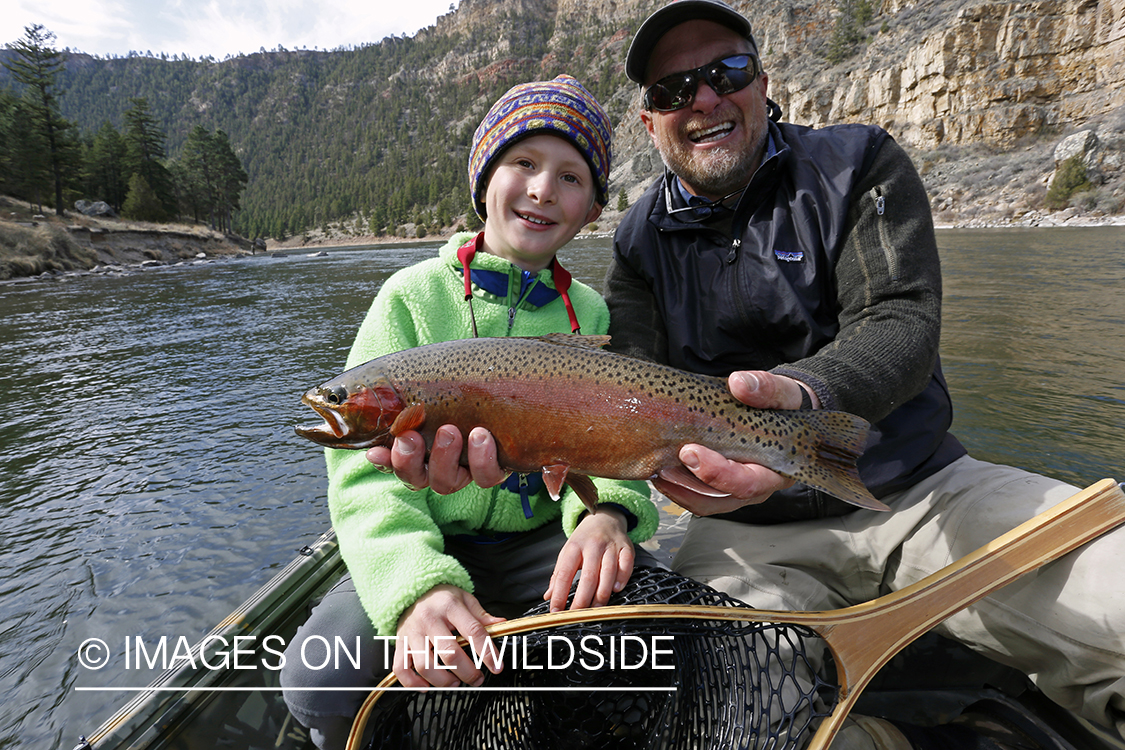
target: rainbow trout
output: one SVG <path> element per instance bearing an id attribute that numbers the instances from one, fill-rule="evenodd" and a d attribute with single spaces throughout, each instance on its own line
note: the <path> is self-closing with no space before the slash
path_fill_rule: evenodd
<path id="1" fill-rule="evenodd" d="M 688 442 L 706 446 L 733 460 L 763 464 L 778 473 L 863 508 L 889 510 L 863 486 L 854 464 L 863 450 L 869 426 L 865 420 L 843 412 L 758 410 L 738 402 L 730 393 L 724 379 L 692 373 L 601 350 L 610 337 L 561 334 L 535 338 L 478 338 L 437 343 L 378 357 L 306 392 L 302 400 L 325 420 L 320 425 L 296 428 L 297 434 L 331 448 L 358 449 L 390 445 L 394 437 L 408 430 L 419 430 L 430 447 L 437 427 L 453 423 L 465 434 L 481 425 L 494 435 L 501 467 L 516 472 L 542 471 L 550 495 L 556 499 L 565 483 L 593 510 L 598 495 L 589 476 L 637 480 L 662 479 L 711 496 L 722 496 L 690 473 L 678 460 L 679 449 Z"/>

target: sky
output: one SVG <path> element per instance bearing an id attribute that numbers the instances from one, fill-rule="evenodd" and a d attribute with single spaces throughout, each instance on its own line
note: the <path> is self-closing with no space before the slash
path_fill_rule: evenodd
<path id="1" fill-rule="evenodd" d="M 431 24 L 457 4 L 456 0 L 237 0 L 2 0 L 3 10 L 0 14 L 0 47 L 24 36 L 24 28 L 39 23 L 56 36 L 53 47 L 103 56 L 126 56 L 129 52 L 186 55 L 197 59 L 207 56 L 222 59 L 230 55 L 276 49 L 279 45 L 288 49 L 353 47 L 394 35 L 410 35 Z"/>

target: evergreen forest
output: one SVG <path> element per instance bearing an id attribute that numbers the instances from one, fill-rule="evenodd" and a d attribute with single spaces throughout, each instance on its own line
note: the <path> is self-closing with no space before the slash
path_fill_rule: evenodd
<path id="1" fill-rule="evenodd" d="M 9 54 L 0 61 L 17 86 L 0 90 L 0 192 L 28 201 L 41 210 L 47 205 L 62 215 L 76 199 L 103 203 L 113 212 L 142 221 L 163 222 L 189 217 L 196 222 L 205 221 L 217 230 L 231 232 L 248 178 L 224 131 L 210 132 L 198 124 L 188 133 L 177 158 L 169 159 L 165 147 L 166 135 L 144 97 L 130 97 L 120 117 L 120 129 L 107 119 L 96 131 L 83 130 L 62 114 L 63 87 L 60 82 L 66 71 L 67 56 L 52 47 L 54 35 L 39 24 L 26 28 L 24 37 L 9 46 Z"/>
<path id="2" fill-rule="evenodd" d="M 513 84 L 573 73 L 604 103 L 625 85 L 621 44 L 609 55 L 603 47 L 616 28 L 595 20 L 566 35 L 567 45 L 582 51 L 583 69 L 572 69 L 573 53 L 551 54 L 547 43 L 557 34 L 553 15 L 506 12 L 487 26 L 490 36 L 424 31 L 412 38 L 392 37 L 358 48 L 323 51 L 277 49 L 220 60 L 134 53 L 111 59 L 52 49 L 50 31 L 37 26 L 39 54 L 50 58 L 51 106 L 65 154 L 51 158 L 43 147 L 29 148 L 27 123 L 49 117 L 32 111 L 33 84 L 18 72 L 30 35 L 0 51 L 0 190 L 50 206 L 71 207 L 76 199 L 102 200 L 128 216 L 194 218 L 248 237 L 282 238 L 345 221 L 359 234 L 403 234 L 407 225 L 419 237 L 429 229 L 478 223 L 468 198 L 466 164 L 474 129 L 493 101 Z"/>

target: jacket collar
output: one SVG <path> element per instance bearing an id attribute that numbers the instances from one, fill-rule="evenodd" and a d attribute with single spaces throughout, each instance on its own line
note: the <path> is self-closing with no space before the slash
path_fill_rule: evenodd
<path id="1" fill-rule="evenodd" d="M 522 273 L 523 282 L 515 297 L 536 307 L 543 307 L 561 296 L 574 334 L 579 332 L 577 317 L 569 296 L 569 290 L 573 276 L 561 265 L 556 255 L 548 267 L 534 276 L 526 272 Z M 473 267 L 474 259 L 492 257 L 483 252 L 483 231 L 459 247 L 455 253 L 464 281 L 465 299 L 471 303 L 473 285 L 498 297 L 510 298 L 512 289 L 510 271 L 512 264 L 504 271 Z"/>
<path id="2" fill-rule="evenodd" d="M 781 130 L 772 120 L 767 120 L 767 150 L 764 160 L 755 172 L 730 215 L 737 216 L 743 214 L 748 206 L 754 206 L 759 203 L 765 191 L 775 184 L 781 167 L 791 156 L 792 148 L 786 143 Z M 666 168 L 659 184 L 658 192 L 649 217 L 650 222 L 662 229 L 671 231 L 701 227 L 701 222 L 682 221 L 675 215 L 668 214 L 668 210 L 688 205 L 679 201 L 681 190 L 678 177 Z M 666 199 L 670 194 L 674 205 L 669 206 Z"/>

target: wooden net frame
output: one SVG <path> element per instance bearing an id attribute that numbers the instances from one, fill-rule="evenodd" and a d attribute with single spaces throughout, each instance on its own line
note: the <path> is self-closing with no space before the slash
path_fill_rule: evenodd
<path id="1" fill-rule="evenodd" d="M 639 569 L 629 585 L 605 607 L 553 613 L 532 613 L 488 628 L 493 641 L 518 635 L 524 648 L 543 665 L 564 641 L 577 645 L 590 635 L 626 642 L 629 636 L 654 644 L 659 636 L 671 636 L 671 669 L 504 669 L 499 676 L 487 673 L 482 688 L 429 689 L 425 692 L 396 690 L 393 673 L 376 686 L 356 717 L 347 750 L 357 750 L 366 731 L 374 748 L 702 748 L 826 749 L 864 687 L 896 653 L 941 621 L 1023 575 L 1075 549 L 1125 521 L 1125 492 L 1111 479 L 1098 482 L 930 576 L 902 590 L 856 606 L 824 612 L 786 612 L 754 610 L 714 590 L 665 571 Z"/>

